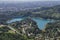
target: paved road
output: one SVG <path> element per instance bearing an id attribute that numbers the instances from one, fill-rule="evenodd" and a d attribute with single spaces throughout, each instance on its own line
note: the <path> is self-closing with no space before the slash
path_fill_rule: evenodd
<path id="1" fill-rule="evenodd" d="M 10 26 L 6 26 L 15 32 L 19 34 L 21 34 L 21 33 L 17 31 L 17 30 Z"/>
<path id="2" fill-rule="evenodd" d="M 0 25 L 3 27 L 8 27 L 9 28 L 18 34 L 23 35 L 21 33 L 14 28 L 8 25 Z"/>

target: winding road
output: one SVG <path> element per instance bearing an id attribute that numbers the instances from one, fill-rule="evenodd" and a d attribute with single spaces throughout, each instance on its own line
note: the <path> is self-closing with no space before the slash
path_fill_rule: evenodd
<path id="1" fill-rule="evenodd" d="M 0 26 L 5 27 L 7 27 L 18 34 L 23 35 L 21 33 L 14 28 L 8 25 L 0 25 Z"/>

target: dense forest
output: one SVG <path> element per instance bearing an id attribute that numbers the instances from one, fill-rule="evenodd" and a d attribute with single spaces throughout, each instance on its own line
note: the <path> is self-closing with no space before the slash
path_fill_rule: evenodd
<path id="1" fill-rule="evenodd" d="M 60 40 L 60 5 L 58 5 L 54 6 L 43 7 L 33 8 L 33 7 L 30 9 L 31 8 L 27 9 L 17 10 L 18 11 L 14 10 L 10 9 L 12 10 L 8 10 L 0 9 L 0 40 L 46 40 L 44 39 L 48 40 L 46 39 L 53 40 L 50 38 L 54 38 L 52 39 L 57 40 L 58 37 L 59 39 Z M 44 27 L 46 28 L 42 29 L 39 29 L 37 24 L 36 21 L 35 21 L 31 18 L 36 18 L 49 19 L 51 20 L 52 18 L 54 21 L 55 22 L 51 22 L 47 23 Z M 23 20 L 10 23 L 7 23 L 7 21 L 13 19 L 14 18 L 25 18 Z M 38 6 L 38 5 L 37 4 L 37 6 Z M 41 24 L 42 24 L 42 23 L 41 22 Z"/>
<path id="2" fill-rule="evenodd" d="M 43 39 L 48 37 L 49 38 L 54 38 L 55 40 L 56 37 L 60 37 L 60 21 L 53 22 L 49 23 L 46 24 L 45 28 L 41 30 L 40 28 L 39 30 L 37 23 L 33 20 L 29 18 L 26 18 L 20 21 L 15 22 L 8 24 L 3 25 L 2 23 L 0 26 L 0 39 L 2 40 L 45 40 Z M 5 27 L 5 25 L 6 25 L 6 26 Z M 9 27 L 8 28 L 8 26 L 9 26 Z M 40 38 L 41 38 L 42 39 L 40 39 Z"/>

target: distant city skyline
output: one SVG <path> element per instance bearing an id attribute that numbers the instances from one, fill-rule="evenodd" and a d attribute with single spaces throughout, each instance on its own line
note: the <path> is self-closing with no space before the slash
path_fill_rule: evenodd
<path id="1" fill-rule="evenodd" d="M 60 1 L 60 0 L 0 0 L 0 2 L 6 2 L 4 1 L 13 2 L 19 2 L 24 1 L 22 2 L 33 1 Z"/>

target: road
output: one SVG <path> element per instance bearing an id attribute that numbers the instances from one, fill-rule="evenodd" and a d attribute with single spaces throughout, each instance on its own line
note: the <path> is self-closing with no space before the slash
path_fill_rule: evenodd
<path id="1" fill-rule="evenodd" d="M 14 28 L 8 25 L 0 25 L 0 26 L 5 27 L 7 27 L 18 34 L 23 35 L 21 33 Z"/>

